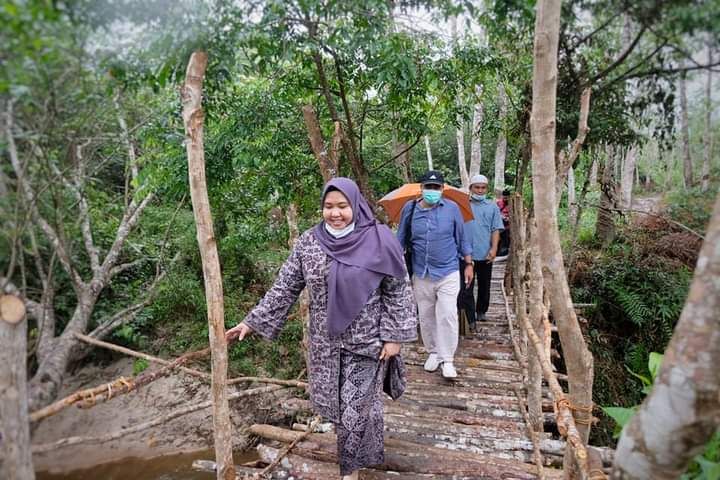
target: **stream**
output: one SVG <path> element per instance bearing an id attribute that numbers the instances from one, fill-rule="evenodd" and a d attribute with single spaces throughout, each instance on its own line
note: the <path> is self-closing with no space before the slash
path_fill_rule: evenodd
<path id="1" fill-rule="evenodd" d="M 212 480 L 215 476 L 207 473 L 194 471 L 191 466 L 193 461 L 200 459 L 212 460 L 214 456 L 214 450 L 204 450 L 190 453 L 170 455 L 147 459 L 131 457 L 85 469 L 59 473 L 38 472 L 36 476 L 37 480 L 86 480 L 91 479 L 114 480 Z M 234 460 L 236 464 L 257 460 L 257 456 L 253 450 L 249 452 L 234 452 Z"/>

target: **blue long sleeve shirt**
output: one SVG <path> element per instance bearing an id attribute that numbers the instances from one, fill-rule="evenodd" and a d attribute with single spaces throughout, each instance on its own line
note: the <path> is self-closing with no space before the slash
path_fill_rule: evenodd
<path id="1" fill-rule="evenodd" d="M 430 208 L 423 208 L 418 201 L 410 201 L 403 208 L 397 234 L 398 239 L 404 248 L 412 247 L 413 251 L 412 260 L 413 273 L 422 279 L 428 276 L 433 280 L 438 280 L 459 269 L 458 258 L 470 255 L 472 251 L 472 247 L 468 238 L 465 233 L 464 221 L 458 205 L 452 201 L 442 198 L 437 205 Z M 409 216 L 412 208 L 415 209 L 412 220 L 412 238 L 408 241 Z"/>

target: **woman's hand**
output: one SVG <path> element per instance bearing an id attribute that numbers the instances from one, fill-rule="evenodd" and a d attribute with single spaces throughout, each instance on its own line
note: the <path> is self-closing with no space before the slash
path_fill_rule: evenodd
<path id="1" fill-rule="evenodd" d="M 236 339 L 241 342 L 252 330 L 243 321 L 234 327 L 226 331 L 226 335 L 225 336 L 227 344 Z"/>
<path id="2" fill-rule="evenodd" d="M 388 359 L 399 354 L 401 347 L 401 343 L 386 342 L 383 346 L 379 359 L 384 360 Z"/>

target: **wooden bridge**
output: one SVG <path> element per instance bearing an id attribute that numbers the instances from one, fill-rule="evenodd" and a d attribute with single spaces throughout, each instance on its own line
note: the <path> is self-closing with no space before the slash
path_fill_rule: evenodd
<path id="1" fill-rule="evenodd" d="M 506 262 L 497 262 L 493 271 L 491 298 L 488 320 L 479 326 L 477 333 L 461 338 L 455 362 L 459 377 L 454 381 L 445 380 L 439 372 L 429 373 L 422 370 L 426 354 L 420 342 L 403 348 L 403 354 L 410 374 L 406 393 L 397 401 L 387 400 L 385 406 L 386 463 L 376 469 L 367 469 L 360 472 L 360 479 L 388 479 L 398 480 L 427 478 L 460 480 L 561 478 L 565 441 L 550 433 L 530 434 L 530 429 L 522 367 L 513 347 L 509 320 L 514 321 L 512 298 L 504 295 L 503 280 Z M 271 478 L 322 479 L 337 478 L 339 468 L 335 464 L 335 437 L 333 433 L 301 433 L 302 425 L 295 425 L 295 431 L 266 425 L 254 425 L 251 430 L 263 439 L 257 448 L 261 459 L 267 463 L 280 459 Z M 543 387 L 543 410 L 548 431 L 555 428 L 554 404 L 548 389 Z M 256 468 L 240 468 L 238 474 L 257 473 Z"/>

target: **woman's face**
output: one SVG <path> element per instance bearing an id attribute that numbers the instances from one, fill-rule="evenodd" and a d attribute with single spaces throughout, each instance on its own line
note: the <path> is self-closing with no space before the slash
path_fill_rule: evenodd
<path id="1" fill-rule="evenodd" d="M 347 227 L 352 221 L 352 209 L 350 204 L 346 197 L 339 191 L 334 190 L 326 194 L 323 205 L 323 217 L 326 223 L 331 227 L 338 230 Z"/>

